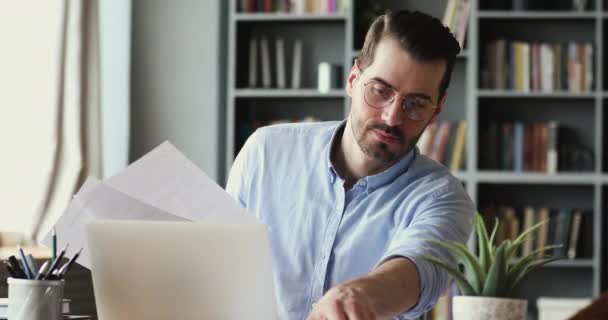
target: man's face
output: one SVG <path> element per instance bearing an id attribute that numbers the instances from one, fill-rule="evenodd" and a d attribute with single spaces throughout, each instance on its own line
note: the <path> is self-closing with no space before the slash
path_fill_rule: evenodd
<path id="1" fill-rule="evenodd" d="M 428 62 L 420 62 L 415 60 L 399 45 L 398 41 L 392 38 L 384 38 L 377 45 L 373 63 L 361 70 L 356 62 L 348 76 L 347 92 L 352 99 L 350 118 L 351 132 L 345 134 L 352 134 L 364 154 L 377 162 L 386 163 L 394 163 L 407 154 L 415 145 L 425 128 L 440 112 L 445 100 L 445 95 L 438 104 L 439 92 L 439 87 L 446 68 L 446 61 Z M 369 106 L 364 97 L 366 85 L 371 79 L 389 86 L 400 94 L 391 103 L 383 108 L 374 108 Z M 406 114 L 403 108 L 403 97 L 412 95 L 422 97 L 428 97 L 437 108 L 427 118 L 420 120 L 411 120 Z"/>

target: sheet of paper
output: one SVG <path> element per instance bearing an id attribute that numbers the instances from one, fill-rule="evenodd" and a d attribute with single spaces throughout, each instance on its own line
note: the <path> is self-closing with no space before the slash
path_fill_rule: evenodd
<path id="1" fill-rule="evenodd" d="M 58 237 L 58 250 L 69 244 L 66 256 L 71 257 L 84 247 L 84 249 L 77 262 L 90 269 L 90 260 L 86 243 L 86 224 L 98 219 L 108 220 L 115 219 L 169 221 L 204 221 L 208 223 L 236 224 L 259 223 L 255 217 L 247 212 L 219 186 L 171 144 L 166 141 L 118 174 L 102 182 L 94 178 L 89 178 L 74 197 L 64 213 L 55 224 Z M 50 230 L 41 242 L 50 248 L 53 242 Z"/>
<path id="2" fill-rule="evenodd" d="M 128 168 L 114 176 L 107 179 L 106 183 L 118 190 L 148 204 L 189 220 L 222 223 L 258 223 L 257 219 L 245 210 L 217 184 L 170 143 L 165 142 L 132 164 Z"/>
<path id="3" fill-rule="evenodd" d="M 95 220 L 142 220 L 165 221 L 190 221 L 187 219 L 176 216 L 137 200 L 109 186 L 103 182 L 98 182 L 94 184 L 85 184 L 56 224 L 58 240 L 57 239 L 58 252 L 69 242 L 69 247 L 66 253 L 66 257 L 71 257 L 84 247 L 84 249 L 78 259 L 79 264 L 91 269 L 90 258 L 86 241 L 86 225 Z M 52 247 L 52 237 L 50 232 L 43 240 L 43 244 Z"/>

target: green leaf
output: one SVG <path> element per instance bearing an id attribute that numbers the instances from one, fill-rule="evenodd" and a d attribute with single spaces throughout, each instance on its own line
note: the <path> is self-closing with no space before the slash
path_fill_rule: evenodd
<path id="1" fill-rule="evenodd" d="M 433 240 L 429 240 L 430 242 L 438 245 L 445 248 L 454 256 L 459 258 L 458 260 L 462 262 L 465 266 L 465 269 L 470 271 L 472 279 L 469 280 L 476 292 L 481 292 L 483 284 L 485 277 L 485 273 L 482 269 L 477 258 L 472 254 L 466 246 L 461 243 L 455 242 L 451 243 L 443 241 Z"/>
<path id="2" fill-rule="evenodd" d="M 494 241 L 497 233 L 498 227 L 499 229 L 500 222 L 498 218 L 495 218 L 495 222 L 490 238 L 489 237 L 490 248 L 492 255 L 495 254 L 491 251 L 493 251 L 493 247 Z M 487 235 L 487 232 L 486 233 Z"/>
<path id="3" fill-rule="evenodd" d="M 515 279 L 514 281 L 510 283 L 510 287 L 507 292 L 507 296 L 510 296 L 515 288 L 519 282 L 527 276 L 530 272 L 534 271 L 547 264 L 551 262 L 556 261 L 562 259 L 561 257 L 553 257 L 551 258 L 547 258 L 541 259 L 529 265 L 521 272 L 519 274 Z"/>
<path id="4" fill-rule="evenodd" d="M 451 266 L 447 263 L 435 257 L 430 255 L 423 256 L 423 258 L 436 265 L 442 268 L 450 275 L 455 279 L 460 290 L 463 295 L 468 296 L 477 296 L 480 294 L 474 290 L 474 289 L 461 272 L 457 269 Z"/>
<path id="5" fill-rule="evenodd" d="M 479 259 L 480 265 L 485 275 L 488 272 L 492 261 L 491 255 L 491 243 L 489 243 L 488 238 L 487 230 L 485 224 L 481 215 L 480 215 L 478 211 L 475 215 L 475 224 L 476 232 L 478 237 Z"/>
<path id="6" fill-rule="evenodd" d="M 561 245 L 551 245 L 549 246 L 545 246 L 531 252 L 527 255 L 523 257 L 512 266 L 509 270 L 507 276 L 507 283 L 511 284 L 519 277 L 520 273 L 524 271 L 529 265 L 535 261 L 540 260 L 544 258 L 548 258 L 548 256 L 538 256 L 538 253 L 543 252 L 550 249 L 561 247 Z"/>
<path id="7" fill-rule="evenodd" d="M 481 296 L 492 297 L 501 297 L 503 293 L 503 289 L 505 285 L 506 273 L 506 266 L 505 253 L 507 242 L 505 241 L 500 244 L 496 250 L 495 257 L 488 273 Z"/>

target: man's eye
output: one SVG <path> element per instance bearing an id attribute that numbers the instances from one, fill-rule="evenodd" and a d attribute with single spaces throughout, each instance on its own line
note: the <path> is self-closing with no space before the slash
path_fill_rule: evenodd
<path id="1" fill-rule="evenodd" d="M 372 87 L 372 92 L 376 95 L 388 98 L 389 96 L 390 98 L 390 93 L 388 89 L 384 86 L 379 85 L 375 85 L 373 86 Z"/>
<path id="2" fill-rule="evenodd" d="M 425 103 L 420 99 L 415 98 L 411 98 L 409 99 L 405 99 L 404 102 L 404 106 L 409 109 L 424 109 L 425 107 Z"/>

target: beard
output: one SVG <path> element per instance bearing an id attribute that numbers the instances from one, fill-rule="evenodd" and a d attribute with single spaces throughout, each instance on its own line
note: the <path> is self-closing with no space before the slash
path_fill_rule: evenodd
<path id="1" fill-rule="evenodd" d="M 407 137 L 400 128 L 387 126 L 386 124 L 379 122 L 373 122 L 366 125 L 362 122 L 355 123 L 354 121 L 351 121 L 351 129 L 357 143 L 363 153 L 379 162 L 387 164 L 394 163 L 400 160 L 414 148 L 428 124 L 428 121 L 421 131 L 415 137 Z M 373 130 L 377 130 L 396 138 L 396 143 L 390 144 L 382 141 L 378 141 L 371 137 Z M 360 131 L 357 134 L 355 127 Z M 351 120 L 354 120 L 351 115 Z"/>

